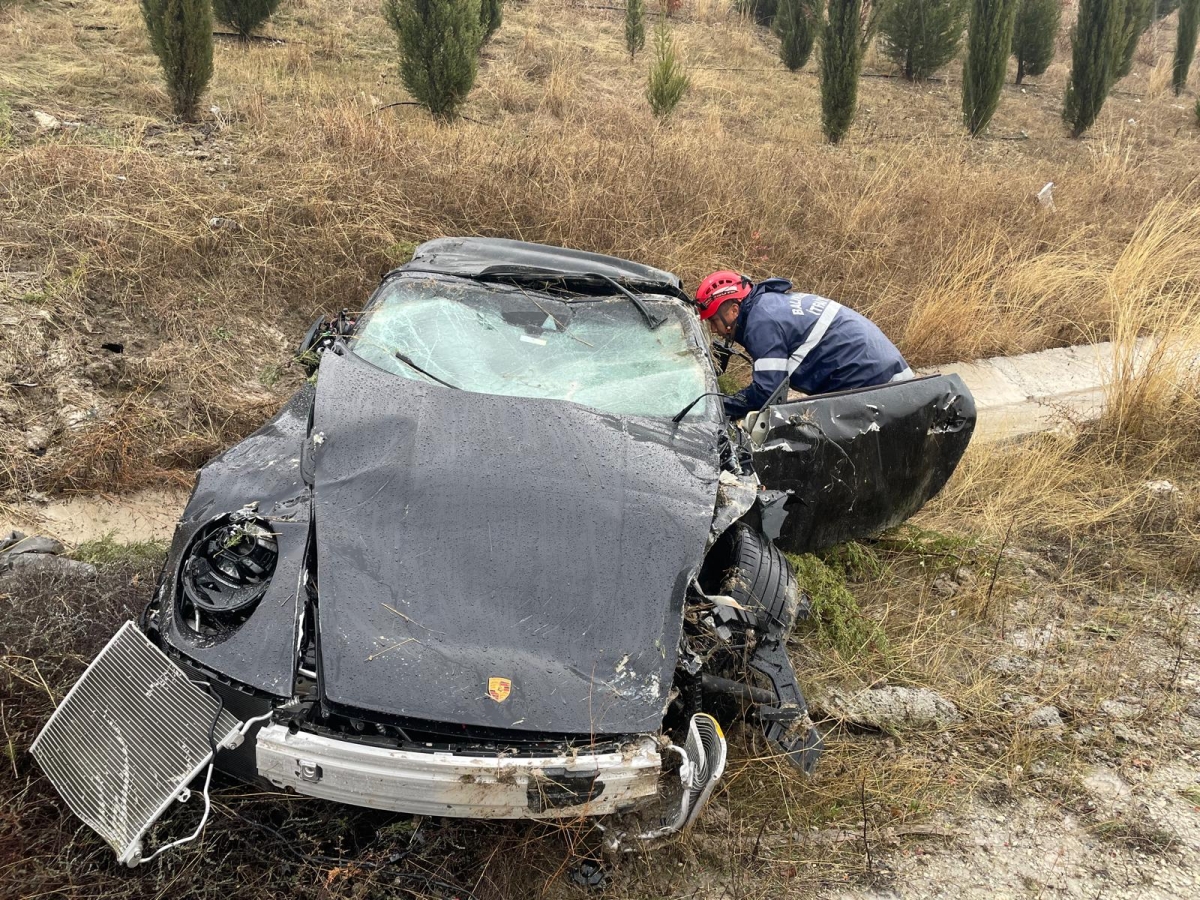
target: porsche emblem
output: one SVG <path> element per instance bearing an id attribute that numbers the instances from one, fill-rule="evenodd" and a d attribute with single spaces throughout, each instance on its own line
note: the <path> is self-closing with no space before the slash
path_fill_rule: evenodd
<path id="1" fill-rule="evenodd" d="M 509 678 L 497 677 L 490 677 L 488 683 L 488 693 L 491 698 L 497 702 L 503 702 L 508 698 L 511 692 L 511 681 Z"/>

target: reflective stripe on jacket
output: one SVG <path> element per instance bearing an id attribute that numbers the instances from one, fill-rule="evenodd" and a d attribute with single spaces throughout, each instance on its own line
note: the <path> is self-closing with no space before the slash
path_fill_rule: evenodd
<path id="1" fill-rule="evenodd" d="M 783 278 L 771 278 L 756 284 L 742 304 L 733 335 L 754 360 L 753 384 L 724 401 L 727 415 L 738 419 L 751 410 L 760 409 L 786 376 L 790 376 L 790 387 L 806 394 L 818 394 L 882 384 L 914 377 L 912 372 L 898 350 L 874 323 L 856 312 L 829 299 L 810 294 L 792 293 L 792 283 Z"/>

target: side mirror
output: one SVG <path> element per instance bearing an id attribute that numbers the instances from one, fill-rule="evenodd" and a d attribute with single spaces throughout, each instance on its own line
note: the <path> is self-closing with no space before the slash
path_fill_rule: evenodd
<path id="1" fill-rule="evenodd" d="M 326 331 L 326 320 L 322 317 L 318 317 L 311 325 L 299 343 L 295 355 L 295 359 L 304 370 L 306 375 L 311 377 L 319 363 L 319 356 L 316 345 Z"/>
<path id="2" fill-rule="evenodd" d="M 319 365 L 321 352 L 331 345 L 336 337 L 350 334 L 357 320 L 347 316 L 347 311 L 343 309 L 336 317 L 329 319 L 321 317 L 314 321 L 298 345 L 295 358 L 305 371 L 306 375 L 311 377 Z"/>
<path id="3" fill-rule="evenodd" d="M 299 357 L 311 349 L 319 336 L 322 326 L 326 323 L 324 317 L 318 317 L 311 325 L 298 345 L 295 356 Z"/>

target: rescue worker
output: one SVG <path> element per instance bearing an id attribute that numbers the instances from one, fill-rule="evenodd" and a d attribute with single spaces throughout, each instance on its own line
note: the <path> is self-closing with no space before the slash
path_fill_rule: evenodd
<path id="1" fill-rule="evenodd" d="M 898 350 L 873 322 L 839 303 L 813 294 L 793 293 L 791 281 L 781 278 L 769 278 L 756 284 L 740 273 L 723 269 L 707 276 L 698 287 L 695 300 L 699 314 L 717 336 L 739 342 L 753 360 L 753 381 L 745 390 L 724 398 L 725 412 L 734 420 L 762 407 L 787 377 L 790 388 L 812 395 L 912 379 L 913 373 Z"/>

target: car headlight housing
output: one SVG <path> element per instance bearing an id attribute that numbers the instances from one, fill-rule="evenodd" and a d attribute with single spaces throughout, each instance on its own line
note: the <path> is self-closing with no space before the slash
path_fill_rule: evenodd
<path id="1" fill-rule="evenodd" d="M 230 632 L 246 620 L 266 592 L 278 558 L 277 538 L 266 521 L 247 513 L 236 513 L 215 519 L 200 529 L 185 556 L 180 577 L 179 611 L 185 624 L 196 633 L 212 636 Z"/>

